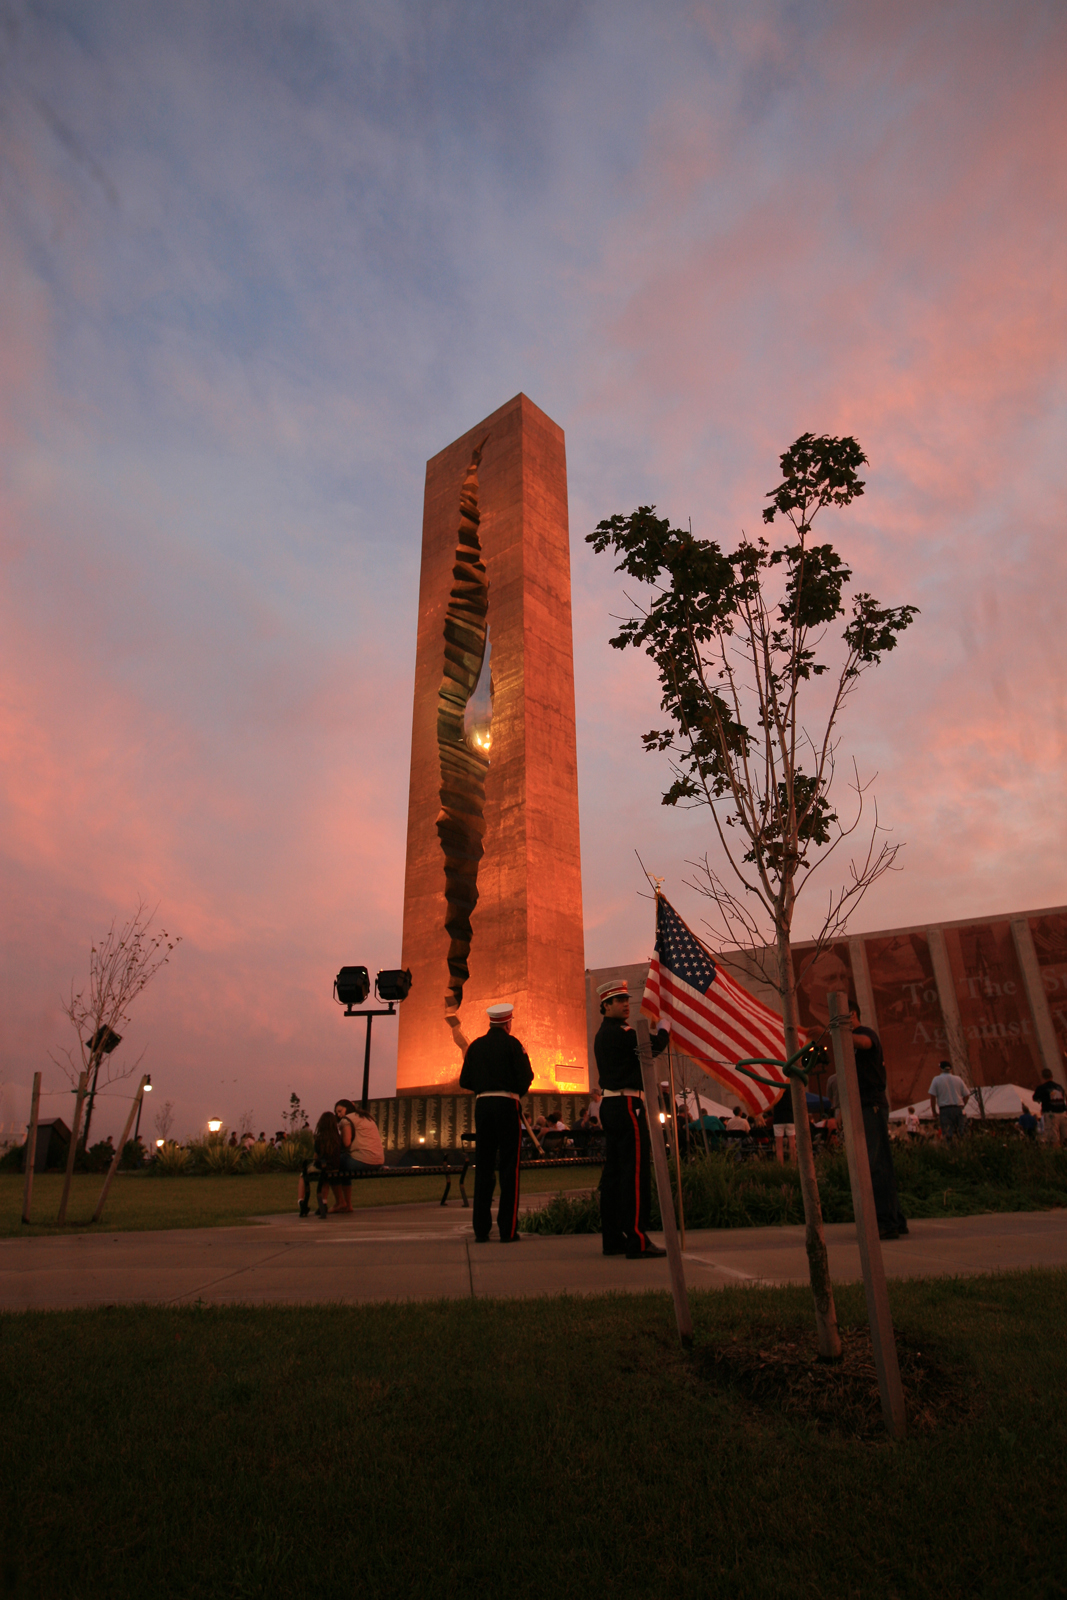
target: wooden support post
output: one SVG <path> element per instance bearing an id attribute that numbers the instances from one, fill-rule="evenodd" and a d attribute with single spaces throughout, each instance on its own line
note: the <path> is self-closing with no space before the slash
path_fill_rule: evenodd
<path id="1" fill-rule="evenodd" d="M 41 1081 L 41 1071 L 34 1074 L 32 1093 L 30 1122 L 27 1133 L 25 1164 L 24 1200 L 22 1214 L 22 1223 L 29 1224 L 31 1220 L 31 1209 L 37 1138 Z"/>
<path id="2" fill-rule="evenodd" d="M 72 1178 L 78 1138 L 80 1133 L 82 1112 L 86 1096 L 88 1076 L 87 1072 L 82 1072 L 79 1077 L 71 1136 L 64 1181 L 57 1220 L 60 1225 L 65 1222 L 68 1201 Z"/>
<path id="3" fill-rule="evenodd" d="M 849 1000 L 843 992 L 829 994 L 830 1024 L 849 1173 L 872 1342 L 884 1419 L 891 1438 L 901 1441 L 906 1435 L 906 1415 L 877 1221 L 849 1017 Z"/>
<path id="4" fill-rule="evenodd" d="M 112 1181 L 131 1131 L 136 1113 L 142 1101 L 148 1074 L 142 1076 L 138 1090 L 132 1103 L 125 1127 L 107 1173 L 98 1203 L 91 1219 L 94 1224 L 100 1219 Z"/>
<path id="5" fill-rule="evenodd" d="M 683 1347 L 690 1348 L 693 1341 L 693 1328 L 675 1219 L 667 1159 L 658 1112 L 659 1097 L 647 1019 L 638 1017 L 636 1029 L 656 1182 L 679 1335 Z"/>

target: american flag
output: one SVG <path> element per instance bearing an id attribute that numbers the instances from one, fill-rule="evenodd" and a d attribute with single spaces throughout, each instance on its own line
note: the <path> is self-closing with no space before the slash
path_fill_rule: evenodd
<path id="1" fill-rule="evenodd" d="M 753 1113 L 759 1114 L 775 1104 L 789 1083 L 779 1067 L 763 1066 L 754 1069 L 761 1076 L 779 1081 L 782 1089 L 772 1089 L 735 1070 L 737 1061 L 758 1056 L 786 1060 L 783 1020 L 718 967 L 664 897 L 658 895 L 656 943 L 641 1006 L 653 1026 L 670 1028 L 672 1042 L 726 1088 Z"/>

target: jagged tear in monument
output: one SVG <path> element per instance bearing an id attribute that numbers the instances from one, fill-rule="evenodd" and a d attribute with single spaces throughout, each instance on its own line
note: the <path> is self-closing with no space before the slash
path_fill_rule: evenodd
<path id="1" fill-rule="evenodd" d="M 468 961 L 472 936 L 471 916 L 478 902 L 478 866 L 483 854 L 485 789 L 491 739 L 491 692 L 487 622 L 489 589 L 479 541 L 478 470 L 486 439 L 472 454 L 460 496 L 460 518 L 452 586 L 444 624 L 444 674 L 439 691 L 437 734 L 441 770 L 440 811 L 435 824 L 445 858 L 445 927 L 450 939 L 448 958 L 449 983 L 445 998 L 446 1012 L 458 1012 L 469 975 Z M 484 672 L 487 677 L 489 713 L 470 714 Z"/>
<path id="2" fill-rule="evenodd" d="M 565 450 L 562 430 L 521 394 L 427 462 L 413 718 L 402 961 L 414 978 L 399 1018 L 398 1092 L 427 1093 L 454 1088 L 462 1061 L 452 1030 L 460 1019 L 469 1038 L 485 1030 L 484 1006 L 500 1001 L 513 1002 L 516 1031 L 531 1055 L 537 1092 L 581 1092 L 588 1084 Z"/>

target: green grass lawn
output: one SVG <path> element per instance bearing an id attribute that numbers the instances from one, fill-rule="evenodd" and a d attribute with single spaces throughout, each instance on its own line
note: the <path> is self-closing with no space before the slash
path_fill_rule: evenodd
<path id="1" fill-rule="evenodd" d="M 259 1175 L 160 1178 L 138 1173 L 119 1173 L 114 1180 L 99 1231 L 129 1231 L 241 1225 L 256 1216 L 296 1211 L 297 1173 L 285 1172 Z M 24 1176 L 0 1173 L 0 1237 L 26 1237 L 88 1226 L 103 1184 L 103 1174 L 76 1174 L 73 1179 L 65 1230 L 55 1227 L 63 1179 L 60 1173 L 35 1174 L 31 1226 L 21 1224 Z M 445 1181 L 444 1176 L 361 1180 L 352 1185 L 353 1207 L 365 1207 L 441 1200 Z M 523 1172 L 521 1189 L 528 1194 L 592 1188 L 599 1182 L 599 1168 L 555 1168 Z M 458 1176 L 453 1176 L 449 1206 L 460 1208 Z M 467 1179 L 468 1197 L 473 1195 L 473 1171 Z"/>
<path id="2" fill-rule="evenodd" d="M 744 1289 L 692 1294 L 697 1346 L 691 1358 L 679 1351 L 666 1295 L 313 1308 L 131 1308 L 3 1316 L 0 1397 L 10 1445 L 0 1455 L 0 1556 L 6 1595 L 85 1597 L 316 1597 L 357 1593 L 383 1597 L 509 1595 L 524 1597 L 826 1600 L 835 1597 L 1046 1599 L 1066 1594 L 1062 1478 L 1067 1449 L 1067 1273 L 1035 1273 L 890 1284 L 900 1340 L 941 1364 L 960 1399 L 938 1426 L 899 1445 L 844 1436 L 738 1392 L 708 1358 L 730 1341 L 802 1340 L 812 1329 L 807 1291 Z M 842 1322 L 865 1323 L 860 1287 L 837 1287 Z"/>

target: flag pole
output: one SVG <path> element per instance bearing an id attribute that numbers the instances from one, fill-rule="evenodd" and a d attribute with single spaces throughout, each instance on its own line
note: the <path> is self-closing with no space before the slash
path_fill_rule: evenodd
<path id="1" fill-rule="evenodd" d="M 707 1132 L 704 1122 L 704 1114 L 702 1110 L 698 1089 L 693 1089 L 694 1094 L 699 1125 L 701 1130 L 706 1157 L 710 1160 L 710 1149 Z"/>
<path id="2" fill-rule="evenodd" d="M 679 1136 L 677 1104 L 673 1059 L 673 1052 L 668 1042 L 668 1067 L 673 1119 L 674 1145 L 676 1172 L 677 1207 L 681 1249 L 685 1250 L 685 1227 L 681 1172 L 681 1150 Z"/>

